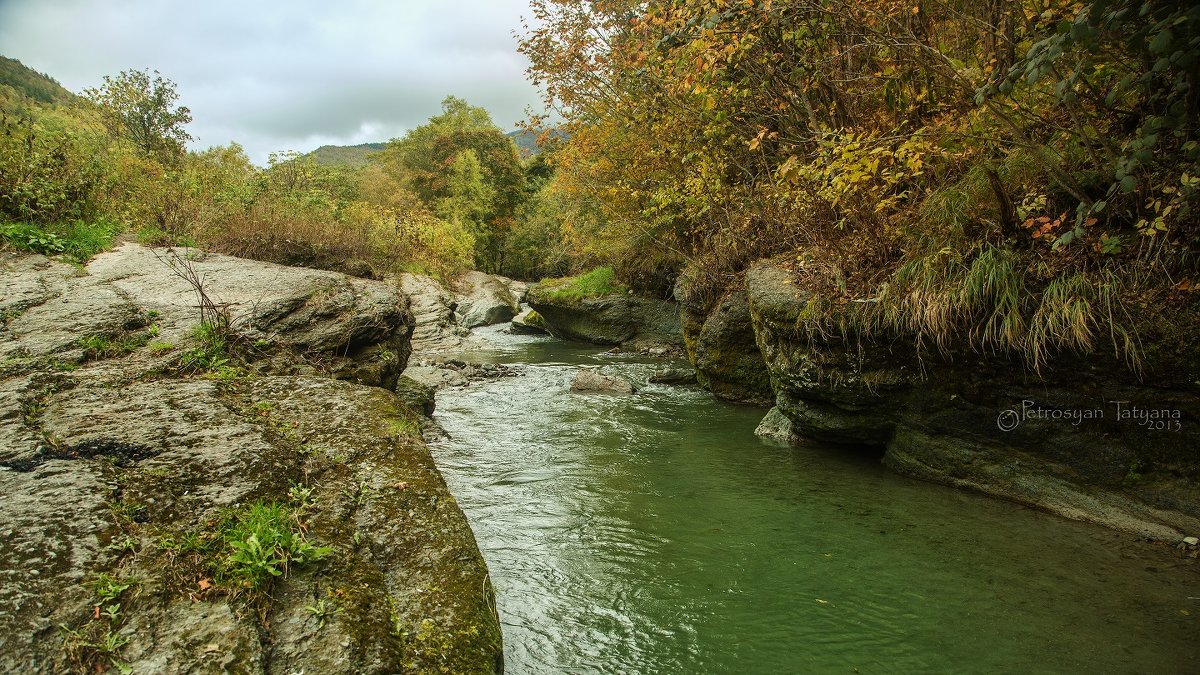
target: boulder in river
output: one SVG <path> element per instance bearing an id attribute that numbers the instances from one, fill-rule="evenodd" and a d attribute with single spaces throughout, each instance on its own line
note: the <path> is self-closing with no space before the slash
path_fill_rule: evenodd
<path id="1" fill-rule="evenodd" d="M 461 325 L 467 329 L 509 322 L 519 311 L 519 298 L 513 294 L 513 280 L 477 271 L 468 271 L 453 282 L 452 289 L 456 296 L 457 307 L 456 311 Z"/>
<path id="2" fill-rule="evenodd" d="M 757 426 L 754 433 L 758 436 L 786 443 L 793 443 L 796 439 L 792 421 L 781 412 L 778 407 L 772 406 Z"/>
<path id="3" fill-rule="evenodd" d="M 522 312 L 512 319 L 510 331 L 515 334 L 520 334 L 543 335 L 550 334 L 545 321 L 534 309 L 526 307 Z"/>
<path id="4" fill-rule="evenodd" d="M 680 385 L 688 385 L 697 383 L 697 377 L 695 371 L 689 368 L 663 368 L 655 371 L 648 380 L 652 383 Z"/>
<path id="5" fill-rule="evenodd" d="M 586 369 L 580 371 L 573 380 L 571 386 L 571 391 L 577 393 L 595 393 L 632 394 L 636 392 L 636 388 L 631 381 L 622 377 L 604 374 L 594 369 Z"/>
<path id="6" fill-rule="evenodd" d="M 554 291 L 557 287 L 545 283 L 531 286 L 527 301 L 542 317 L 551 335 L 565 339 L 604 345 L 623 345 L 636 348 L 664 345 L 683 345 L 683 338 L 680 327 L 678 306 L 671 302 L 625 294 L 616 294 L 572 300 Z"/>

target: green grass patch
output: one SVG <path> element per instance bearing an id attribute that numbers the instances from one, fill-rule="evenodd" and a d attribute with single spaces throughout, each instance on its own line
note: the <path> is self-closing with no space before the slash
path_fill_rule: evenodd
<path id="1" fill-rule="evenodd" d="M 115 236 L 120 232 L 121 226 L 102 220 L 92 222 L 82 221 L 44 225 L 28 223 L 0 223 L 0 238 L 6 246 L 19 250 L 50 255 L 64 255 L 78 262 L 85 262 L 93 256 L 112 247 Z"/>
<path id="2" fill-rule="evenodd" d="M 539 293 L 545 300 L 578 301 L 587 298 L 626 293 L 628 289 L 617 280 L 613 267 L 598 267 L 582 275 L 562 279 L 542 280 L 543 290 Z"/>

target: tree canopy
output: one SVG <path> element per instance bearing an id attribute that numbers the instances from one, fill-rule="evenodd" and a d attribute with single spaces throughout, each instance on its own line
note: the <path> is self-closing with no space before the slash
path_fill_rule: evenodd
<path id="1" fill-rule="evenodd" d="M 188 107 L 175 105 L 179 97 L 174 83 L 154 71 L 126 70 L 114 77 L 105 75 L 101 87 L 85 90 L 85 95 L 98 107 L 103 124 L 113 137 L 128 140 L 146 156 L 168 158 L 181 156 L 186 143 L 192 138 L 184 128 L 192 119 Z"/>

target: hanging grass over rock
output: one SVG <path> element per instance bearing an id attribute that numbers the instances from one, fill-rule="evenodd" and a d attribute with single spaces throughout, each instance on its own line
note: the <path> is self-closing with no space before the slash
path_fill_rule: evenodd
<path id="1" fill-rule="evenodd" d="M 617 280 L 613 267 L 599 267 L 578 276 L 556 279 L 547 279 L 540 282 L 541 288 L 540 295 L 547 300 L 568 301 L 572 302 L 592 297 L 627 293 L 626 287 Z"/>

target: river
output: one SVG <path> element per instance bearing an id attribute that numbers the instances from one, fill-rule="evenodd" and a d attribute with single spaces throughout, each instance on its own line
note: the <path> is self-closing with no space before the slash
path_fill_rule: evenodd
<path id="1" fill-rule="evenodd" d="M 787 447 L 758 439 L 752 432 L 765 410 L 717 402 L 700 388 L 645 384 L 654 362 L 542 337 L 511 336 L 496 328 L 481 331 L 496 347 L 458 356 L 477 362 L 523 364 L 523 374 L 439 392 L 435 417 L 452 437 L 433 445 L 436 460 L 472 526 L 491 572 L 503 629 L 507 673 L 1200 673 L 1200 566 L 1163 545 L 981 496 L 897 476 L 882 468 L 878 456 L 824 447 Z M 633 397 L 568 393 L 573 374 L 590 365 L 624 375 L 643 386 Z"/>

